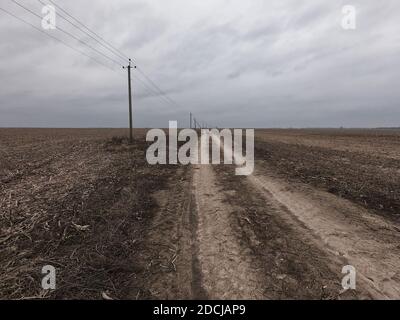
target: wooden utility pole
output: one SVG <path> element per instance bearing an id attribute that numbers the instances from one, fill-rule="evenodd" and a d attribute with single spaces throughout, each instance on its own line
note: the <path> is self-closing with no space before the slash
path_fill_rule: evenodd
<path id="1" fill-rule="evenodd" d="M 131 69 L 137 67 L 132 67 L 131 64 L 131 59 L 129 59 L 129 65 L 125 67 L 125 66 L 122 68 L 127 69 L 128 69 L 128 80 L 129 98 L 129 130 L 130 128 L 129 136 L 129 140 L 131 144 L 133 141 L 133 128 L 132 109 L 132 100 L 131 81 Z"/>
<path id="2" fill-rule="evenodd" d="M 190 113 L 190 130 L 192 127 L 192 113 Z"/>

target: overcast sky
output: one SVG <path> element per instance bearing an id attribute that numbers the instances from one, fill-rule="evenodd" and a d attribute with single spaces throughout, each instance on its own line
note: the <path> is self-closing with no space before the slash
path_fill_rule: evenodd
<path id="1" fill-rule="evenodd" d="M 400 0 L 324 1 L 316 0 L 97 0 L 53 0 L 132 58 L 178 105 L 167 104 L 159 97 L 150 96 L 138 80 L 133 79 L 134 96 L 133 101 L 135 127 L 166 127 L 169 120 L 178 120 L 181 126 L 187 125 L 190 110 L 200 119 L 218 127 L 359 127 L 400 126 Z M 114 68 L 113 72 L 7 15 L 0 11 L 0 127 L 123 127 L 127 125 L 127 85 L 126 72 L 100 56 L 98 59 Z M 344 30 L 340 24 L 343 18 L 342 7 L 347 4 L 357 8 L 357 30 Z M 8 0 L 0 0 L 0 7 L 11 11 L 41 28 L 41 21 Z M 109 52 L 58 17 L 57 24 L 105 53 Z M 48 32 L 93 56 L 97 55 L 55 29 Z M 38 0 L 16 0 L 40 14 L 42 6 Z"/>

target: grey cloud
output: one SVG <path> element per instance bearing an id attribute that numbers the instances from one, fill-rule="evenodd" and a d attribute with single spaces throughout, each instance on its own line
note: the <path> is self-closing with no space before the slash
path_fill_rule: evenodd
<path id="1" fill-rule="evenodd" d="M 178 0 L 113 0 L 75 0 L 67 1 L 57 0 L 59 4 L 130 56 L 180 105 L 174 106 L 151 94 L 134 77 L 134 123 L 138 126 L 166 127 L 169 120 L 178 120 L 182 125 L 187 123 L 187 116 L 190 111 L 205 121 L 227 127 L 384 126 L 400 125 L 398 106 L 400 95 L 395 85 L 399 83 L 400 49 L 399 1 L 394 0 L 380 2 L 372 0 L 354 0 L 358 15 L 358 29 L 353 31 L 344 31 L 340 25 L 342 7 L 347 1 L 338 0 L 322 2 L 318 0 L 229 1 L 219 0 L 190 1 Z M 0 12 L 0 126 L 97 127 L 124 127 L 127 121 L 127 88 L 126 71 L 100 57 L 114 72 L 97 64 Z M 10 2 L 2 2 L 0 5 L 40 27 L 40 22 Z M 94 54 L 58 31 L 54 31 L 54 35 L 90 54 Z M 23 3 L 40 13 L 40 6 L 36 0 L 30 0 Z M 72 33 L 77 31 L 58 18 L 61 26 Z M 93 46 L 98 46 L 88 36 L 79 35 Z M 135 77 L 142 76 L 134 70 Z"/>

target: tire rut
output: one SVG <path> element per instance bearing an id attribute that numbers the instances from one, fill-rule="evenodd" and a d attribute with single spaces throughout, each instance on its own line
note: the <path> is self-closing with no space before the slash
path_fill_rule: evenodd
<path id="1" fill-rule="evenodd" d="M 231 225 L 235 210 L 226 202 L 226 198 L 223 192 L 217 185 L 215 174 L 211 165 L 199 165 L 194 168 L 193 183 L 194 193 L 197 216 L 197 226 L 196 239 L 198 247 L 198 261 L 201 272 L 202 285 L 209 298 L 214 299 L 265 299 L 264 290 L 265 279 L 249 248 L 240 245 L 236 231 Z"/>
<path id="2" fill-rule="evenodd" d="M 300 184 L 289 184 L 265 172 L 249 177 L 250 183 L 270 201 L 274 201 L 283 206 L 293 219 L 298 220 L 297 226 L 304 225 L 320 249 L 326 251 L 331 258 L 340 257 L 348 264 L 353 265 L 357 271 L 357 284 L 360 284 L 359 291 L 363 292 L 368 296 L 375 299 L 396 299 L 400 297 L 400 278 L 397 270 L 400 263 L 399 254 L 399 244 L 400 236 L 395 226 L 384 219 L 373 215 L 363 208 L 348 201 L 323 191 L 316 190 L 308 186 Z"/>

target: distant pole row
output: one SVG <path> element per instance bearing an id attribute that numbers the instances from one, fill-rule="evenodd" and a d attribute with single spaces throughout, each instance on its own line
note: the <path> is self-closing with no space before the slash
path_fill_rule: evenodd
<path id="1" fill-rule="evenodd" d="M 198 121 L 199 120 L 195 117 L 194 117 L 193 113 L 190 113 L 190 128 L 193 129 L 209 129 L 213 127 L 206 122 L 204 122 Z"/>

